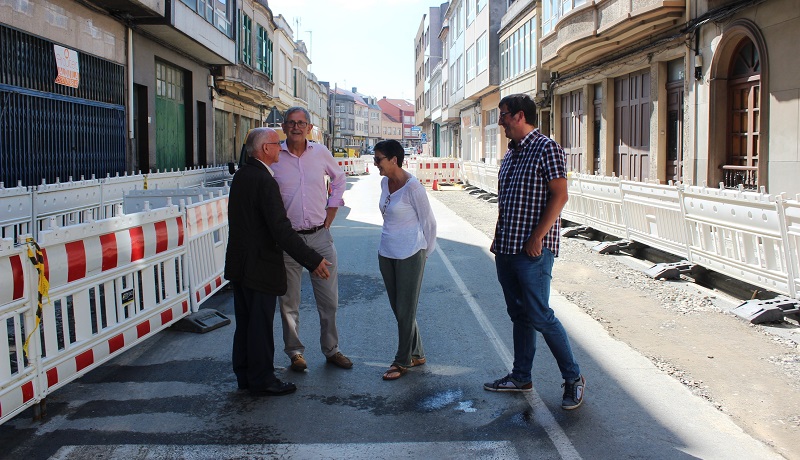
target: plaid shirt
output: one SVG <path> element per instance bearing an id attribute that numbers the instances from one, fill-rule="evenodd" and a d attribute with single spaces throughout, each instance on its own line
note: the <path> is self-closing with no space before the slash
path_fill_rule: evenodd
<path id="1" fill-rule="evenodd" d="M 498 218 L 492 252 L 499 254 L 517 254 L 523 252 L 524 243 L 528 240 L 543 213 L 549 198 L 548 182 L 558 178 L 566 178 L 566 157 L 562 148 L 554 141 L 534 129 L 522 139 L 518 146 L 509 141 L 509 148 L 501 164 L 498 176 Z M 560 240 L 560 217 L 543 239 L 543 245 L 558 256 Z"/>

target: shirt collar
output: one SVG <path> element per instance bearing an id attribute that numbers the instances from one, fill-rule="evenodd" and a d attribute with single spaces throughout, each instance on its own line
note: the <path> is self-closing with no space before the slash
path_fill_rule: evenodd
<path id="1" fill-rule="evenodd" d="M 274 176 L 274 172 L 271 168 L 271 167 L 261 160 L 257 158 L 254 157 L 255 159 L 264 165 L 272 176 Z"/>
<path id="2" fill-rule="evenodd" d="M 530 143 L 533 142 L 533 139 L 540 135 L 538 128 L 535 128 L 524 137 L 523 137 L 519 144 L 515 144 L 513 140 L 509 141 L 508 148 L 514 152 L 519 152 L 527 148 Z"/>

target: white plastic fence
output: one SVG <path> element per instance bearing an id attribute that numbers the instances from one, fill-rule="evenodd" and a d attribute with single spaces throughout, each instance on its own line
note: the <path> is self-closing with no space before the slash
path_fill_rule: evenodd
<path id="1" fill-rule="evenodd" d="M 609 177 L 572 173 L 569 179 L 570 200 L 562 213 L 564 219 L 596 229 L 615 236 L 651 246 L 687 259 L 693 263 L 763 288 L 795 298 L 800 297 L 800 200 L 786 200 L 782 197 L 759 192 L 750 192 L 693 186 L 648 184 Z"/>
<path id="2" fill-rule="evenodd" d="M 413 174 L 425 185 L 432 185 L 435 180 L 443 184 L 450 184 L 458 182 L 460 178 L 459 164 L 458 160 L 451 158 L 425 157 L 418 156 L 413 162 Z"/>
<path id="3" fill-rule="evenodd" d="M 35 329 L 39 274 L 27 257 L 25 245 L 15 248 L 5 239 L 0 254 L 0 317 L 8 324 L 0 335 L 9 352 L 0 355 L 0 368 L 12 371 L 1 371 L 0 422 L 4 422 L 25 408 L 42 400 L 50 393 L 165 328 L 189 313 L 189 289 L 186 273 L 186 241 L 185 218 L 176 205 L 154 210 L 64 227 L 56 227 L 39 232 L 38 241 L 43 259 L 42 274 L 49 282 L 49 292 L 44 302 L 39 327 Z M 22 357 L 22 345 L 26 336 L 30 336 L 28 358 Z"/>
<path id="4" fill-rule="evenodd" d="M 625 238 L 627 234 L 622 209 L 622 195 L 619 178 L 602 176 L 594 176 L 582 175 L 579 182 L 586 225 L 603 232 L 621 238 Z"/>
<path id="5" fill-rule="evenodd" d="M 673 254 L 683 255 L 688 253 L 686 227 L 683 220 L 679 191 L 676 186 L 653 184 L 623 180 L 620 184 L 624 222 L 627 230 L 627 238 Z"/>
<path id="6" fill-rule="evenodd" d="M 35 240 L 41 248 L 42 276 L 49 281 L 49 292 L 43 303 L 40 325 L 36 327 L 39 274 L 27 254 L 28 244 L 14 245 L 11 239 L 0 239 L 0 319 L 6 323 L 0 330 L 0 424 L 44 399 L 48 394 L 165 328 L 193 311 L 227 282 L 222 278 L 228 237 L 227 214 L 227 187 L 160 190 L 136 190 L 129 187 L 143 178 L 126 177 L 102 182 L 94 180 L 45 186 L 31 190 L 24 188 L 0 189 L 0 199 L 9 199 L 2 204 L 15 203 L 14 211 L 1 214 L 8 233 L 20 234 L 21 230 L 41 228 Z M 97 191 L 107 191 L 112 196 L 107 200 L 96 196 Z M 114 215 L 106 219 L 94 220 L 97 212 Z M 30 337 L 27 356 L 22 352 L 26 337 Z M 36 203 L 44 211 L 44 216 L 35 215 Z M 203 176 L 202 172 L 193 174 L 193 180 Z"/>
<path id="7" fill-rule="evenodd" d="M 3 324 L 0 328 L 0 424 L 38 401 L 37 396 L 40 392 L 36 363 L 35 345 L 31 347 L 33 360 L 26 359 L 23 353 L 23 344 L 27 335 L 33 328 L 36 301 L 31 302 L 31 290 L 29 284 L 33 278 L 29 274 L 31 265 L 28 260 L 24 247 L 15 247 L 10 239 L 0 239 L 0 320 Z"/>
<path id="8" fill-rule="evenodd" d="M 689 261 L 762 287 L 778 292 L 794 296 L 794 286 L 789 279 L 787 254 L 788 242 L 785 237 L 785 222 L 782 217 L 781 205 L 774 196 L 760 193 L 689 186 L 682 189 L 683 214 L 689 239 Z"/>
<path id="9" fill-rule="evenodd" d="M 11 238 L 15 241 L 18 236 L 26 234 L 37 236 L 39 230 L 50 224 L 52 218 L 61 227 L 115 216 L 116 205 L 122 202 L 125 194 L 134 190 L 165 188 L 190 188 L 205 185 L 222 185 L 231 178 L 227 171 L 227 167 L 209 167 L 179 171 L 129 175 L 54 183 L 50 184 L 43 183 L 35 187 L 21 187 L 5 188 L 0 185 L 0 238 Z"/>
<path id="10" fill-rule="evenodd" d="M 367 170 L 366 160 L 362 158 L 337 158 L 336 160 L 340 168 L 344 171 L 346 175 L 358 175 L 365 174 Z"/>
<path id="11" fill-rule="evenodd" d="M 184 212 L 187 232 L 187 261 L 192 311 L 196 312 L 204 301 L 228 283 L 223 277 L 225 256 L 228 239 L 228 186 L 212 188 L 206 187 L 194 189 L 166 189 L 134 191 L 125 196 L 124 209 L 126 213 L 137 212 L 153 208 L 160 208 L 178 203 Z"/>
<path id="12" fill-rule="evenodd" d="M 461 170 L 458 176 L 460 179 L 468 184 L 476 187 L 488 192 L 498 194 L 498 186 L 497 179 L 499 171 L 499 166 L 495 165 L 491 165 L 481 162 L 461 161 L 460 166 Z"/>

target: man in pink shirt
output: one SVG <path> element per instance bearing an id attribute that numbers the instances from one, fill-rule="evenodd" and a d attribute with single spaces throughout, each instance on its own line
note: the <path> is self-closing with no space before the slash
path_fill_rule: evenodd
<path id="1" fill-rule="evenodd" d="M 328 149 L 322 145 L 305 139 L 313 127 L 308 111 L 300 106 L 287 109 L 282 127 L 287 139 L 281 147 L 279 161 L 273 165 L 274 176 L 278 183 L 286 211 L 291 224 L 306 244 L 330 262 L 330 277 L 326 279 L 310 277 L 320 319 L 320 345 L 327 362 L 349 370 L 353 364 L 339 349 L 336 313 L 338 306 L 338 265 L 336 249 L 329 229 L 340 206 L 344 206 L 343 195 L 346 185 L 346 177 Z M 284 253 L 288 287 L 286 294 L 280 298 L 280 303 L 285 351 L 291 360 L 291 370 L 302 372 L 308 367 L 303 354 L 305 349 L 299 337 L 299 307 L 301 296 L 301 278 L 303 267 L 290 256 Z M 325 175 L 330 176 L 330 197 L 325 180 Z"/>

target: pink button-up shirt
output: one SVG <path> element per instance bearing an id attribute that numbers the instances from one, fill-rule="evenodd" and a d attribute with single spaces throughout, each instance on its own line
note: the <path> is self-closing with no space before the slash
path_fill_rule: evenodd
<path id="1" fill-rule="evenodd" d="M 279 161 L 271 165 L 275 178 L 278 183 L 286 211 L 293 228 L 299 230 L 314 228 L 323 224 L 326 217 L 326 207 L 340 207 L 344 205 L 343 194 L 346 187 L 346 176 L 325 145 L 307 141 L 305 152 L 299 157 L 289 152 L 284 141 L 281 145 Z M 331 179 L 331 194 L 329 198 L 325 178 L 327 174 Z"/>

